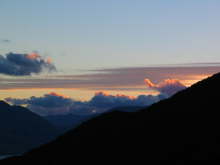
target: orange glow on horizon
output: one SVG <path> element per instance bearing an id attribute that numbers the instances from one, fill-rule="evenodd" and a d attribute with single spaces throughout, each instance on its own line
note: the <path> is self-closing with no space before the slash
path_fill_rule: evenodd
<path id="1" fill-rule="evenodd" d="M 185 86 L 189 87 L 194 84 L 198 82 L 211 76 L 211 74 L 209 75 L 204 74 L 202 75 L 196 75 L 190 76 L 190 79 L 182 80 L 181 81 Z"/>
<path id="2" fill-rule="evenodd" d="M 99 93 L 95 90 L 76 89 L 54 88 L 53 89 L 47 88 L 37 89 L 39 88 L 33 88 L 31 89 L 10 89 L 0 90 L 0 99 L 4 99 L 8 97 L 17 98 L 28 98 L 32 96 L 40 97 L 46 94 L 50 94 L 53 93 L 53 95 L 70 98 L 82 101 L 87 101 L 91 99 L 94 95 L 95 93 L 97 94 Z M 117 90 L 109 90 L 106 92 L 102 92 L 104 95 L 109 96 L 109 95 L 116 96 L 126 97 L 132 99 L 136 98 L 139 95 L 156 95 L 159 93 L 156 91 L 120 91 L 116 89 Z"/>
<path id="3" fill-rule="evenodd" d="M 3 99 L 8 97 L 19 98 L 27 98 L 32 96 L 36 96 L 39 97 L 44 95 L 45 94 L 51 94 L 56 96 L 60 96 L 66 98 L 72 98 L 78 100 L 86 101 L 91 99 L 94 95 L 101 94 L 107 96 L 111 95 L 113 96 L 122 97 L 126 97 L 130 99 L 135 99 L 137 96 L 142 95 L 156 95 L 160 93 L 157 91 L 147 89 L 144 83 L 142 84 L 144 85 L 136 85 L 123 87 L 119 86 L 115 86 L 111 88 L 107 89 L 99 89 L 103 92 L 97 92 L 97 89 L 96 89 L 92 87 L 90 88 L 89 86 L 85 88 L 86 87 L 77 88 L 79 87 L 73 88 L 66 87 L 60 88 L 51 88 L 47 86 L 43 87 L 25 87 L 10 89 L 0 89 L 0 99 Z M 208 75 L 202 74 L 204 75 L 192 75 L 180 77 L 176 77 L 180 80 L 181 83 L 188 87 L 197 82 L 202 80 L 203 79 L 208 77 L 212 75 Z M 155 85 L 155 84 L 151 82 L 151 85 Z M 170 82 L 172 81 L 168 80 L 166 80 Z M 130 90 L 126 88 L 131 88 Z"/>

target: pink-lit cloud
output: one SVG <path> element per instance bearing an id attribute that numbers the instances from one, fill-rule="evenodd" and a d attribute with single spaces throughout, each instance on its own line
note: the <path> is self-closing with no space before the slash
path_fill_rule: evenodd
<path id="1" fill-rule="evenodd" d="M 95 94 L 90 100 L 86 101 L 81 101 L 75 100 L 67 96 L 58 93 L 52 92 L 53 93 L 46 94 L 40 97 L 33 96 L 29 98 L 22 99 L 14 98 L 5 98 L 6 101 L 12 104 L 19 105 L 25 105 L 32 111 L 38 114 L 43 116 L 48 115 L 69 114 L 69 113 L 79 115 L 89 115 L 102 113 L 112 109 L 113 108 L 117 107 L 130 106 L 148 106 L 165 98 L 167 97 L 163 95 L 152 96 L 154 95 L 140 95 L 136 97 L 118 94 L 116 95 L 107 94 L 106 92 L 96 92 Z"/>
<path id="2" fill-rule="evenodd" d="M 171 96 L 179 91 L 180 91 L 186 88 L 186 86 L 178 80 L 176 79 L 166 79 L 163 81 L 157 84 L 155 84 L 148 79 L 146 79 L 144 80 L 148 88 L 153 89 L 151 90 L 155 90 L 161 93 L 162 94 L 166 94 L 167 96 Z"/>

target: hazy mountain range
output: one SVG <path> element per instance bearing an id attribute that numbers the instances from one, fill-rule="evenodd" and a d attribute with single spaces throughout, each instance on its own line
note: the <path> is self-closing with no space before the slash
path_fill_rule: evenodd
<path id="1" fill-rule="evenodd" d="M 97 113 L 97 114 L 95 113 L 91 115 L 79 115 L 73 114 L 59 115 L 55 115 L 45 116 L 43 117 L 47 120 L 58 129 L 62 132 L 64 132 L 70 129 L 74 129 L 75 128 L 81 124 L 87 121 L 88 120 L 101 115 L 102 114 Z M 123 107 L 118 107 L 110 109 L 106 112 L 119 111 L 130 112 L 134 112 L 139 110 L 144 107 L 147 107 L 145 106 L 121 106 Z"/>
<path id="2" fill-rule="evenodd" d="M 17 106 L 11 106 L 5 102 L 0 100 L 0 155 L 3 154 L 19 154 L 33 148 L 50 141 L 51 140 L 59 134 L 59 131 L 51 124 L 48 121 L 34 113 L 23 107 Z"/>
<path id="3" fill-rule="evenodd" d="M 1 131 L 0 138 L 0 155 L 20 154 L 50 141 L 59 135 L 71 129 L 75 128 L 84 122 L 97 116 L 101 114 L 83 115 L 70 114 L 62 115 L 40 116 L 32 112 L 28 109 L 20 106 L 12 106 L 3 101 L 0 101 L 0 133 Z M 108 111 L 121 110 L 127 110 L 134 111 L 140 109 L 140 107 L 132 106 L 128 107 L 119 107 L 115 109 L 111 109 Z"/>

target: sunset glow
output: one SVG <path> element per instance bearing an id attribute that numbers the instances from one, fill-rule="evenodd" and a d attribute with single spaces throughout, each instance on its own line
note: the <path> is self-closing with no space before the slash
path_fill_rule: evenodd
<path id="1" fill-rule="evenodd" d="M 188 74 L 190 75 L 179 76 L 175 76 L 179 79 L 167 79 L 161 80 L 161 82 L 157 84 L 153 83 L 150 79 L 145 78 L 137 84 L 136 82 L 132 84 L 122 86 L 121 87 L 119 83 L 118 86 L 113 85 L 109 85 L 105 87 L 99 88 L 94 87 L 94 85 L 89 83 L 84 85 L 82 83 L 78 85 L 74 85 L 74 80 L 70 79 L 70 76 L 62 78 L 58 82 L 65 83 L 62 85 L 61 83 L 59 88 L 54 87 L 49 83 L 58 80 L 54 79 L 48 80 L 48 86 L 45 82 L 43 87 L 40 83 L 39 85 L 40 80 L 30 79 L 31 80 L 25 79 L 27 80 L 10 79 L 4 80 L 16 85 L 11 88 L 10 86 L 6 89 L 0 89 L 0 99 L 3 99 L 9 96 L 11 97 L 15 97 L 19 96 L 19 98 L 23 98 L 30 97 L 34 95 L 37 96 L 41 96 L 46 93 L 50 93 L 51 95 L 60 96 L 66 98 L 74 98 L 78 100 L 88 100 L 94 95 L 100 94 L 100 90 L 102 94 L 107 96 L 111 95 L 115 95 L 121 97 L 128 97 L 129 99 L 133 99 L 142 94 L 147 95 L 151 94 L 152 95 L 157 95 L 159 92 L 149 88 L 148 87 L 155 88 L 153 87 L 163 86 L 168 84 L 181 83 L 188 87 L 197 82 L 201 80 L 210 76 L 212 74 L 202 74 L 198 75 Z M 66 82 L 71 83 L 69 82 L 73 81 L 72 85 L 65 85 Z M 30 85 L 23 86 L 22 84 L 28 83 L 30 80 Z M 3 78 L 0 83 L 0 86 L 4 84 Z M 46 81 L 47 80 L 42 80 L 42 82 Z M 131 74 L 131 79 L 133 79 L 132 76 Z M 38 83 L 35 83 L 36 80 Z"/>

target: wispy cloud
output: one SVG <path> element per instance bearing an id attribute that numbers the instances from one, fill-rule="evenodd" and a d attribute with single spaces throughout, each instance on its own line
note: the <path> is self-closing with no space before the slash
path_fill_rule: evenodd
<path id="1" fill-rule="evenodd" d="M 23 77 L 10 77 L 0 76 L 0 89 L 20 89 L 43 88 L 71 88 L 98 90 L 106 89 L 124 90 L 139 90 L 146 89 L 146 85 L 144 81 L 146 78 L 156 83 L 158 83 L 166 79 L 177 79 L 186 86 L 188 86 L 204 78 L 220 71 L 220 64 L 213 65 L 209 64 L 196 65 L 194 64 L 193 66 L 189 65 L 177 66 L 162 66 L 154 67 L 118 68 L 109 69 L 91 70 L 89 74 L 73 75 L 51 75 L 45 76 Z"/>

